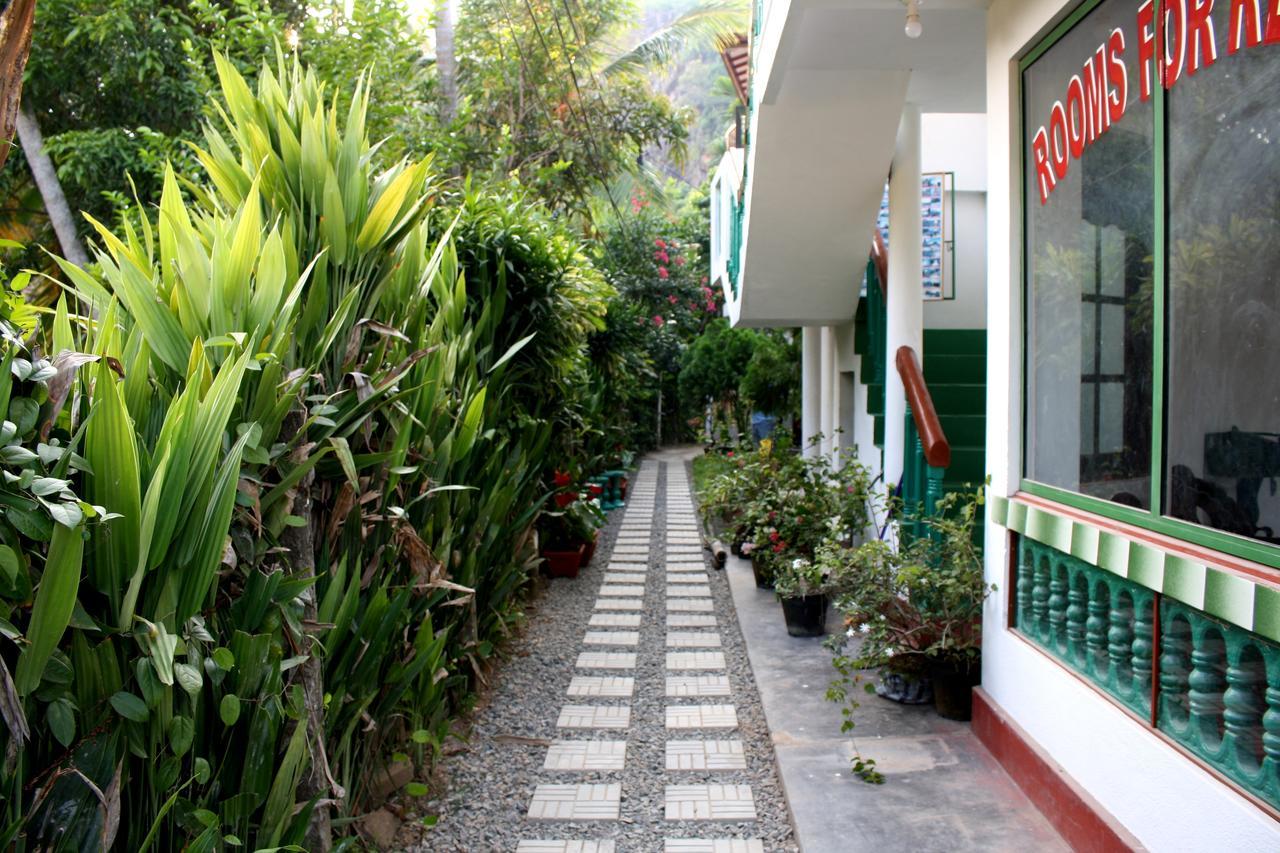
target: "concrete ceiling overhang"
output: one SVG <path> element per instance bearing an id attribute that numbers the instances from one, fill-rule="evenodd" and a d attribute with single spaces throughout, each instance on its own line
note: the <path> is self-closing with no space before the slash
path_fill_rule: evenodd
<path id="1" fill-rule="evenodd" d="M 905 8 L 898 0 L 773 0 L 767 4 L 757 53 L 756 108 L 752 123 L 742 288 L 730 317 L 736 324 L 757 326 L 820 325 L 845 322 L 853 316 L 872 231 L 892 160 L 899 121 L 905 103 L 917 103 L 923 112 L 985 112 L 985 0 L 923 0 L 924 36 L 914 41 L 904 36 Z"/>

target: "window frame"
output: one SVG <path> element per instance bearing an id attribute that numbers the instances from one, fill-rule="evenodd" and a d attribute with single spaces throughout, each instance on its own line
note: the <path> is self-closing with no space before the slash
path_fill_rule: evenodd
<path id="1" fill-rule="evenodd" d="M 1030 254 L 1028 220 L 1030 213 L 1026 156 L 1028 123 L 1025 72 L 1105 0 L 1083 0 L 1044 36 L 1036 40 L 1017 62 L 1018 143 L 1017 150 L 1020 240 L 1018 266 L 1022 301 L 1021 406 L 1020 490 L 1026 493 L 1230 555 L 1280 569 L 1280 546 L 1163 515 L 1166 473 L 1165 438 L 1167 415 L 1165 392 L 1168 367 L 1166 354 L 1168 322 L 1166 279 L 1169 261 L 1167 242 L 1168 213 L 1166 201 L 1168 125 L 1167 120 L 1167 91 L 1163 85 L 1153 85 L 1153 208 L 1152 405 L 1149 510 L 1130 507 L 1027 478 L 1031 401 L 1029 393 L 1030 355 L 1027 338 L 1031 317 L 1031 294 L 1027 271 Z M 1157 45 L 1163 41 L 1164 0 L 1155 0 L 1154 38 Z"/>

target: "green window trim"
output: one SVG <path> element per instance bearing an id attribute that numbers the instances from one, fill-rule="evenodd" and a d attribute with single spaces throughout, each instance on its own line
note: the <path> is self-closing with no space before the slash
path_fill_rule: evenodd
<path id="1" fill-rule="evenodd" d="M 1114 531 L 1013 498 L 991 496 L 991 518 L 995 524 L 1070 555 L 1090 565 L 1195 608 L 1223 621 L 1260 635 L 1272 641 L 1280 642 L 1280 587 L 1183 555 L 1173 553 Z"/>
<path id="2" fill-rule="evenodd" d="M 1166 237 L 1168 222 L 1166 199 L 1167 88 L 1156 84 L 1152 92 L 1155 132 L 1153 139 L 1153 301 L 1152 406 L 1149 510 L 1134 508 L 1042 483 L 1023 477 L 1018 488 L 1027 493 L 1230 555 L 1280 569 L 1280 547 L 1164 515 L 1165 443 L 1165 408 L 1167 312 L 1166 269 L 1168 263 Z M 1022 299 L 1021 407 L 1022 436 L 1020 470 L 1026 473 L 1029 418 L 1028 395 L 1029 355 L 1026 343 L 1031 305 L 1027 268 L 1028 255 L 1026 218 L 1029 203 L 1025 156 L 1027 124 L 1024 72 L 1105 0 L 1083 0 L 1043 36 L 1033 42 L 1017 60 L 1018 147 L 1019 201 L 1020 255 L 1018 262 Z M 1155 14 L 1154 39 L 1159 45 L 1163 32 L 1163 15 Z M 1165 0 L 1155 0 L 1158 10 Z"/>

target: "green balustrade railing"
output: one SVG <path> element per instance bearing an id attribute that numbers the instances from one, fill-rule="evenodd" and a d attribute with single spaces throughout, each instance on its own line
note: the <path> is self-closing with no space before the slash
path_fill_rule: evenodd
<path id="1" fill-rule="evenodd" d="M 1040 543 L 1024 538 L 1019 540 L 1014 600 L 1014 624 L 1019 632 L 1243 790 L 1274 807 L 1280 807 L 1280 646 L 1256 634 L 1210 617 L 1203 612 Z"/>
<path id="2" fill-rule="evenodd" d="M 934 514 L 939 500 L 944 496 L 943 481 L 946 469 L 928 464 L 913 412 L 908 403 L 905 416 L 904 466 L 901 484 L 901 497 L 907 512 L 903 515 L 902 530 L 906 535 L 915 537 L 927 535 L 930 531 L 925 518 Z"/>
<path id="3" fill-rule="evenodd" d="M 744 210 L 745 202 L 734 199 L 731 206 L 729 253 L 727 261 L 727 273 L 731 290 L 736 299 L 739 292 L 739 278 L 741 271 L 741 264 Z"/>

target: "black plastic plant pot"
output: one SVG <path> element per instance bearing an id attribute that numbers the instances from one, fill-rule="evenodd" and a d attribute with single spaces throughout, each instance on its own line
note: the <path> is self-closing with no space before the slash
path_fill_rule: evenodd
<path id="1" fill-rule="evenodd" d="M 935 709 L 939 716 L 952 720 L 967 721 L 972 717 L 972 688 L 981 683 L 981 668 L 980 661 L 976 659 L 967 659 L 962 662 L 950 661 L 935 661 L 930 667 L 930 678 L 932 682 Z"/>
<path id="2" fill-rule="evenodd" d="M 761 589 L 770 590 L 774 589 L 774 580 L 773 575 L 767 566 L 763 564 L 763 561 L 753 557 L 751 560 L 753 574 L 757 588 Z"/>
<path id="3" fill-rule="evenodd" d="M 787 629 L 789 635 L 799 637 L 819 637 L 825 635 L 825 624 L 828 599 L 825 594 L 780 599 Z"/>

